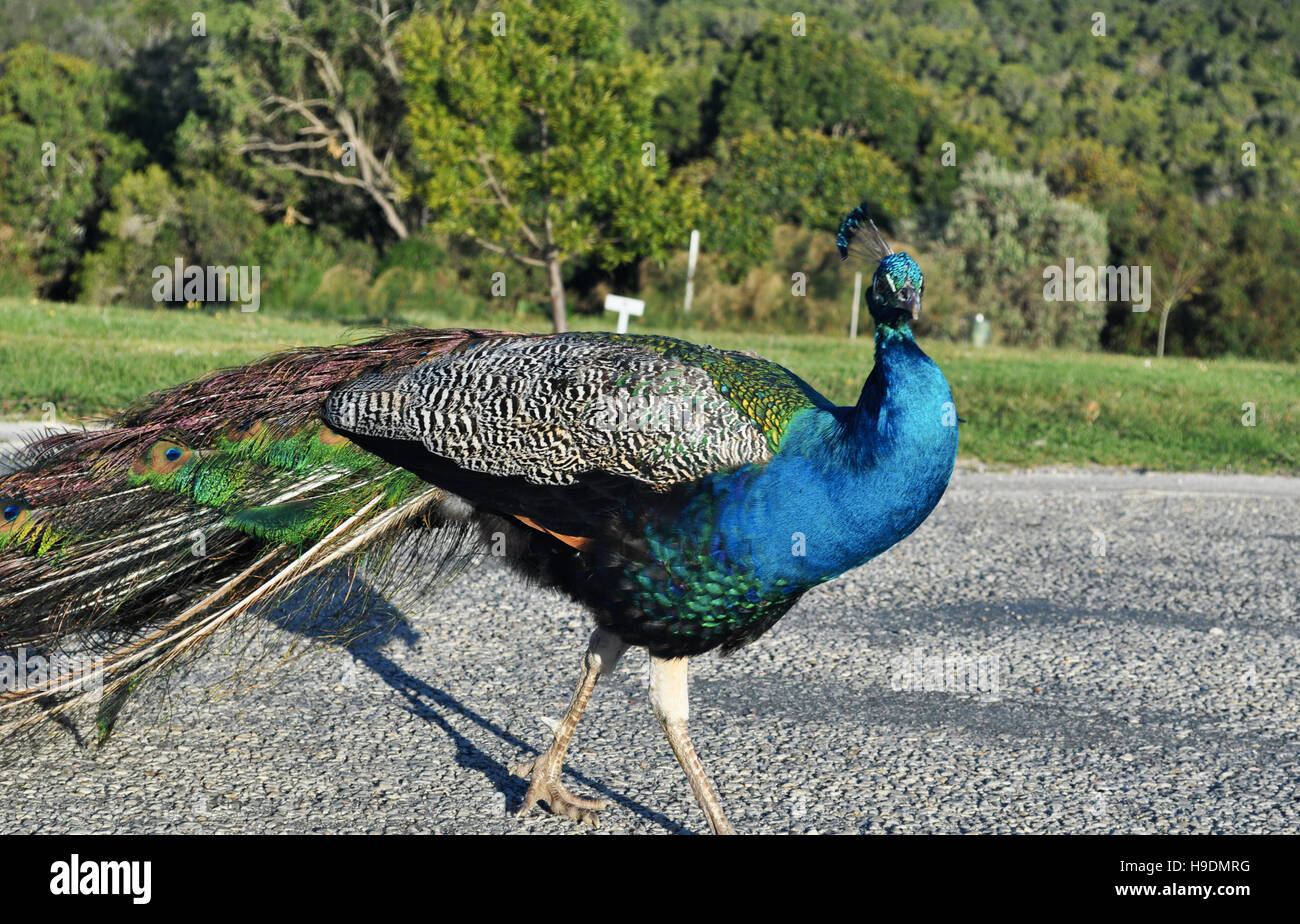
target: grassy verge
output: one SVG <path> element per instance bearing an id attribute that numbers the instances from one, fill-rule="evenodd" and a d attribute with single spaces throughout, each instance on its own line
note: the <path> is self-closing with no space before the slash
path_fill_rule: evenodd
<path id="1" fill-rule="evenodd" d="M 1090 464 L 1146 467 L 1154 469 L 1300 473 L 1300 369 L 1291 365 L 1230 359 L 1149 361 L 1134 357 L 1066 352 L 973 348 L 956 344 L 926 342 L 925 346 L 947 374 L 962 418 L 962 457 L 996 465 Z M 104 413 L 150 391 L 290 346 L 338 342 L 375 332 L 334 322 L 280 318 L 265 312 L 214 314 L 102 308 L 0 299 L 0 417 L 36 419 L 49 401 L 63 420 Z M 853 401 L 871 364 L 871 341 L 809 336 L 774 336 L 637 327 L 642 331 L 672 334 L 726 348 L 752 350 L 789 367 L 841 404 Z M 412 320 L 426 326 L 456 326 L 452 318 L 423 317 Z M 608 318 L 578 318 L 576 327 L 608 328 Z M 1246 402 L 1254 405 L 1255 426 L 1243 426 Z"/>

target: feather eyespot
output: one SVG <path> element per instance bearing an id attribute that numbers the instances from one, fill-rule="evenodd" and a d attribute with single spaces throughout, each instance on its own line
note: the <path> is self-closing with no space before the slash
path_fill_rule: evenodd
<path id="1" fill-rule="evenodd" d="M 30 508 L 24 501 L 14 498 L 0 498 L 2 518 L 0 518 L 0 535 L 18 532 L 31 517 Z"/>
<path id="2" fill-rule="evenodd" d="M 160 440 L 152 445 L 131 467 L 131 472 L 136 475 L 157 474 L 169 474 L 178 470 L 188 463 L 195 454 L 193 450 L 173 440 Z"/>

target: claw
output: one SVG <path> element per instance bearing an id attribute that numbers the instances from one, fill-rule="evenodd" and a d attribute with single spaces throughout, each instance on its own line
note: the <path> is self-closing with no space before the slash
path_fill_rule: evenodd
<path id="1" fill-rule="evenodd" d="M 604 799 L 589 799 L 575 796 L 566 789 L 561 781 L 564 758 L 579 720 L 600 674 L 610 672 L 627 646 L 616 636 L 598 627 L 593 633 L 583 664 L 583 672 L 564 717 L 557 723 L 543 716 L 537 716 L 552 731 L 553 739 L 546 751 L 534 759 L 511 766 L 510 771 L 514 776 L 532 778 L 518 816 L 525 816 L 538 802 L 544 802 L 552 813 L 598 827 L 597 813 L 610 805 Z"/>
<path id="2" fill-rule="evenodd" d="M 522 806 L 517 815 L 523 817 L 540 802 L 545 802 L 552 814 L 562 815 L 575 821 L 599 827 L 598 812 L 608 807 L 609 801 L 602 799 L 591 799 L 577 796 L 568 791 L 560 781 L 558 769 L 552 769 L 552 764 L 543 757 L 511 766 L 510 771 L 514 776 L 527 778 L 531 776 L 531 782 Z"/>

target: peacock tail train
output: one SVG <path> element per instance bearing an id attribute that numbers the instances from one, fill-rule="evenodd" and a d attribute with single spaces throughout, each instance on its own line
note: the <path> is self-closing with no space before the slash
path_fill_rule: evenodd
<path id="1" fill-rule="evenodd" d="M 45 668 L 21 682 L 10 659 L 0 700 L 0 734 L 22 730 L 52 718 L 70 725 L 69 716 L 91 709 L 98 738 L 106 737 L 128 695 L 148 676 L 166 673 L 241 618 L 281 601 L 327 569 L 344 570 L 352 581 L 364 569 L 373 583 L 400 570 L 405 591 L 443 579 L 469 560 L 476 525 L 440 516 L 446 492 L 356 446 L 320 421 L 320 407 L 331 389 L 360 375 L 407 367 L 453 349 L 475 335 L 473 331 L 413 331 L 350 346 L 294 350 L 152 395 L 119 414 L 108 429 L 55 434 L 16 451 L 0 471 L 0 653 L 42 657 Z M 56 666 L 76 662 L 77 676 L 62 676 Z M 347 620 L 360 620 L 363 608 L 353 606 Z"/>

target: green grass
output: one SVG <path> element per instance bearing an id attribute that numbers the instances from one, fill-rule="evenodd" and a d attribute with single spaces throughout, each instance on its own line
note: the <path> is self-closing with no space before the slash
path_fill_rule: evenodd
<path id="1" fill-rule="evenodd" d="M 1018 350 L 929 342 L 924 345 L 948 375 L 962 419 L 962 457 L 995 465 L 1092 464 L 1171 470 L 1217 470 L 1300 473 L 1300 369 L 1293 365 L 1228 359 L 1147 361 L 1141 358 L 1092 353 Z M 0 299 L 0 417 L 36 419 L 45 402 L 54 402 L 61 421 L 108 412 L 141 395 L 217 368 L 242 363 L 268 352 L 298 345 L 332 343 L 376 332 L 331 321 L 284 319 L 265 312 L 218 314 L 94 307 Z M 871 340 L 673 330 L 636 325 L 635 330 L 670 334 L 729 348 L 755 351 L 792 369 L 841 404 L 854 401 L 871 363 Z M 608 329 L 611 318 L 576 318 L 576 328 Z M 404 321 L 430 326 L 456 326 L 452 318 L 422 317 Z M 1255 404 L 1256 426 L 1242 426 L 1244 402 Z"/>

